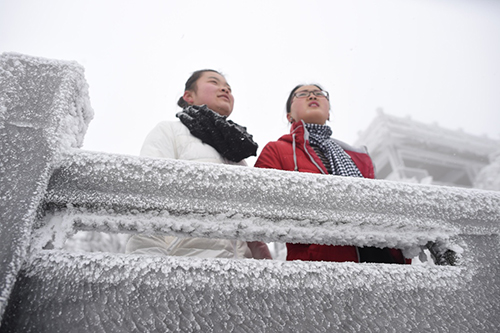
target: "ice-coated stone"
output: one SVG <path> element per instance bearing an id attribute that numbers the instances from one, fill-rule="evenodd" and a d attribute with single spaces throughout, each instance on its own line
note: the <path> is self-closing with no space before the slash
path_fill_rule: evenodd
<path id="1" fill-rule="evenodd" d="M 338 177 L 88 152 L 72 148 L 79 146 L 92 114 L 80 66 L 7 53 L 1 57 L 0 102 L 2 157 L 0 167 L 2 184 L 1 247 L 2 305 L 4 309 L 0 332 L 312 332 L 494 332 L 500 325 L 500 289 L 498 281 L 500 262 L 500 192 Z M 425 245 L 445 263 L 454 265 L 403 265 L 208 259 L 103 253 L 73 253 L 64 251 L 64 240 L 78 230 L 98 231 L 112 233 L 138 233 L 269 241 L 401 247 L 409 257 L 427 258 L 420 248 Z"/>
<path id="2" fill-rule="evenodd" d="M 0 317 L 3 313 L 17 274 L 25 257 L 29 243 L 31 231 L 40 203 L 43 199 L 49 178 L 62 152 L 71 147 L 80 147 L 88 124 L 93 115 L 89 102 L 86 83 L 83 76 L 83 68 L 74 63 L 36 58 L 6 52 L 0 56 L 0 201 Z"/>
<path id="3" fill-rule="evenodd" d="M 464 232 L 492 234 L 499 232 L 500 208 L 500 193 L 497 192 L 354 178 L 330 177 L 319 175 L 162 159 L 157 159 L 71 150 L 67 152 L 63 161 L 51 178 L 45 202 L 52 210 L 46 217 L 49 225 L 51 219 L 59 220 L 59 224 L 86 230 L 152 234 L 173 234 L 181 236 L 310 243 L 368 246 L 407 248 L 423 246 L 429 241 L 444 240 Z M 40 231 L 50 239 L 55 238 L 42 230 Z"/>
<path id="4" fill-rule="evenodd" d="M 7 314 L 4 324 L 7 328 L 6 332 L 48 332 L 87 331 L 125 332 L 132 331 L 153 332 L 164 331 L 181 332 L 363 332 L 376 331 L 399 332 L 423 332 L 432 331 L 455 332 L 493 332 L 498 328 L 499 294 L 497 277 L 499 273 L 498 236 L 465 236 L 461 239 L 468 244 L 468 255 L 460 266 L 429 266 L 341 263 L 262 261 L 252 260 L 208 259 L 135 255 L 79 254 L 50 251 L 39 251 L 23 270 L 13 295 L 15 308 L 24 310 Z"/>
<path id="5" fill-rule="evenodd" d="M 373 264 L 240 261 L 128 256 L 100 256 L 98 260 L 109 260 L 112 266 L 135 267 L 134 260 L 141 262 L 142 275 L 134 271 L 116 269 L 125 280 L 117 283 L 121 289 L 140 290 L 125 296 L 130 304 L 142 304 L 140 309 L 118 308 L 128 326 L 145 330 L 226 331 L 340 331 L 344 332 L 373 331 L 462 331 L 493 330 L 498 324 L 498 284 L 496 280 L 498 259 L 498 222 L 500 218 L 500 195 L 496 192 L 414 184 L 332 177 L 178 161 L 121 156 L 72 150 L 68 152 L 50 181 L 46 202 L 51 209 L 46 216 L 46 227 L 55 222 L 70 234 L 74 228 L 112 232 L 164 233 L 185 236 L 238 238 L 247 240 L 286 241 L 399 247 L 409 249 L 436 240 L 446 243 L 446 247 L 461 255 L 456 267 L 377 265 Z M 46 239 L 37 246 L 41 246 L 58 234 L 46 230 L 61 230 L 43 227 L 38 230 Z M 34 256 L 33 268 L 48 261 Z M 119 330 L 110 323 L 102 323 L 106 330 Z M 146 309 L 150 297 L 155 297 L 155 304 Z M 71 262 L 72 255 L 64 254 L 66 262 Z M 93 329 L 95 325 L 81 322 L 83 326 Z M 94 260 L 90 255 L 82 255 L 88 262 Z M 168 281 L 173 284 L 165 287 L 159 281 Z M 45 284 L 40 290 L 55 288 Z M 99 272 L 113 269 L 95 268 Z M 128 310 L 136 315 L 123 315 Z M 94 313 L 103 313 L 98 307 Z M 64 255 L 55 251 L 51 255 Z"/>

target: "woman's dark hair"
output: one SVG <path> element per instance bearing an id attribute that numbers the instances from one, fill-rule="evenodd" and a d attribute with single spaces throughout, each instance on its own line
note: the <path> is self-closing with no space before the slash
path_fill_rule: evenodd
<path id="1" fill-rule="evenodd" d="M 214 72 L 218 74 L 223 75 L 222 74 L 215 70 L 209 69 L 202 69 L 204 70 L 199 70 L 192 73 L 192 74 L 186 82 L 184 91 L 195 91 L 196 93 L 197 88 L 196 83 L 203 73 L 208 72 Z M 184 100 L 183 96 L 181 96 L 178 101 L 177 103 L 181 108 L 185 108 L 190 105 Z"/>
<path id="2" fill-rule="evenodd" d="M 300 84 L 293 88 L 293 89 L 290 93 L 286 103 L 286 110 L 287 114 L 291 112 L 291 106 L 294 95 L 294 94 L 299 88 L 309 84 Z M 323 89 L 320 85 L 316 84 L 310 84 L 316 86 L 318 89 L 323 90 Z"/>

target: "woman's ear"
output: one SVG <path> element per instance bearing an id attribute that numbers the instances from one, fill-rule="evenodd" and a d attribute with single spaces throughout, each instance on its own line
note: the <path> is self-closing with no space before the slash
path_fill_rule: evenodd
<path id="1" fill-rule="evenodd" d="M 289 123 L 293 123 L 294 121 L 294 120 L 290 114 L 290 113 L 287 114 L 287 118 L 289 122 Z"/>
<path id="2" fill-rule="evenodd" d="M 193 95 L 192 91 L 186 90 L 183 95 L 183 99 L 190 105 L 192 105 L 194 101 Z"/>

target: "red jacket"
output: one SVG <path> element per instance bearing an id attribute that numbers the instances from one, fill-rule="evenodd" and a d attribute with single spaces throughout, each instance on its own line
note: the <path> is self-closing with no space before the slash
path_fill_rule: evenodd
<path id="1" fill-rule="evenodd" d="M 303 122 L 297 122 L 292 125 L 290 133 L 281 137 L 278 141 L 268 143 L 262 151 L 255 164 L 255 167 L 276 169 L 290 171 L 329 174 L 320 159 L 310 145 L 308 139 L 308 133 L 305 129 Z M 377 258 L 386 257 L 380 262 L 410 263 L 405 259 L 400 250 L 392 249 L 358 248 L 354 246 L 343 246 L 308 244 L 297 244 L 287 243 L 287 260 L 330 261 L 334 261 L 338 262 L 349 261 L 360 262 L 360 252 L 362 252 L 364 258 Z M 365 178 L 374 178 L 374 169 L 372 161 L 367 152 L 362 150 L 353 148 L 342 142 L 335 140 L 351 158 Z"/>

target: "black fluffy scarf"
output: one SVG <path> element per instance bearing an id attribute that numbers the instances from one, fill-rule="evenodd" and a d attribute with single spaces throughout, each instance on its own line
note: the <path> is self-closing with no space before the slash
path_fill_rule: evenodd
<path id="1" fill-rule="evenodd" d="M 189 129 L 190 133 L 215 149 L 225 158 L 234 162 L 238 162 L 250 156 L 256 156 L 258 145 L 252 140 L 252 136 L 247 132 L 245 127 L 239 125 L 211 110 L 206 105 L 198 106 L 193 105 L 184 109 L 176 115 L 185 126 Z"/>

